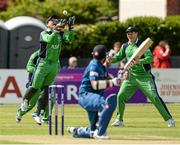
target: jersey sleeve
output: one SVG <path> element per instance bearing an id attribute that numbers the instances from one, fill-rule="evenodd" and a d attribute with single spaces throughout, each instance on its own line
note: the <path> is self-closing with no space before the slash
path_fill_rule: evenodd
<path id="1" fill-rule="evenodd" d="M 89 80 L 98 80 L 99 75 L 98 68 L 97 66 L 93 65 L 90 67 L 89 76 Z"/>
<path id="2" fill-rule="evenodd" d="M 30 56 L 30 59 L 29 59 L 27 64 L 26 67 L 27 72 L 32 73 L 34 72 L 35 67 L 38 56 L 39 52 L 39 50 L 35 52 Z"/>
<path id="3" fill-rule="evenodd" d="M 55 38 L 56 40 L 57 35 L 56 37 L 57 34 L 54 32 L 53 32 L 50 34 L 44 31 L 42 32 L 41 33 L 40 38 L 40 42 L 42 42 L 51 43 Z"/>
<path id="4" fill-rule="evenodd" d="M 125 53 L 125 49 L 123 48 L 124 44 L 123 44 L 119 51 L 119 52 L 114 55 L 112 63 L 117 63 L 117 62 L 122 60 L 122 59 L 126 57 Z"/>
<path id="5" fill-rule="evenodd" d="M 149 64 L 153 62 L 153 57 L 151 52 L 150 49 L 147 49 L 145 53 L 144 54 L 144 58 L 139 59 L 140 63 L 143 64 Z"/>
<path id="6" fill-rule="evenodd" d="M 64 32 L 63 37 L 63 41 L 66 42 L 72 42 L 74 40 L 75 36 L 75 31 L 71 30 L 70 30 L 66 32 Z"/>

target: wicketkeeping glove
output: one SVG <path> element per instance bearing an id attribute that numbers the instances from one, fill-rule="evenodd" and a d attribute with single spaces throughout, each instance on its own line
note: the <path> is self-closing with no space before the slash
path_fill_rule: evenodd
<path id="1" fill-rule="evenodd" d="M 55 24 L 56 24 L 55 28 L 54 29 L 55 32 L 59 32 L 64 31 L 65 26 L 67 22 L 66 21 L 65 19 L 57 19 Z"/>
<path id="2" fill-rule="evenodd" d="M 69 17 L 68 20 L 67 24 L 68 24 L 69 29 L 72 29 L 75 22 L 75 16 L 71 16 L 73 17 Z"/>

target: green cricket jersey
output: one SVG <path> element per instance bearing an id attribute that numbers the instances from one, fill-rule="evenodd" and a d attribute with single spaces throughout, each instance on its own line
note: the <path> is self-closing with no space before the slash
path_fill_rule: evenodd
<path id="1" fill-rule="evenodd" d="M 53 32 L 49 29 L 46 30 L 42 32 L 41 31 L 40 40 L 41 45 L 40 48 L 40 58 L 43 58 L 45 62 L 46 61 L 54 63 L 55 61 L 55 63 L 59 61 L 59 58 L 62 47 L 62 43 L 63 41 L 65 42 L 69 41 L 68 42 L 73 40 L 74 38 L 74 31 L 71 31 L 60 33 Z"/>
<path id="2" fill-rule="evenodd" d="M 147 73 L 145 72 L 150 72 L 150 63 L 154 62 L 153 61 L 153 57 L 151 52 L 150 49 L 147 49 L 143 56 L 139 59 L 140 63 L 138 64 L 133 65 L 130 69 L 130 74 L 137 75 L 141 75 Z M 114 57 L 113 58 L 113 63 L 115 63 L 122 60 L 122 59 L 126 57 L 127 59 L 128 60 L 138 48 L 141 43 L 138 39 L 136 42 L 137 43 L 130 43 L 128 42 L 123 44 L 121 48 L 117 54 L 116 53 Z"/>
<path id="3" fill-rule="evenodd" d="M 140 59 L 140 64 L 134 64 L 130 69 L 129 74 L 129 78 L 126 80 L 122 82 L 120 89 L 117 96 L 117 111 L 118 111 L 116 120 L 117 119 L 123 121 L 125 107 L 125 103 L 129 100 L 136 91 L 138 89 L 139 89 L 143 92 L 145 96 L 147 96 L 149 100 L 151 100 L 164 119 L 166 121 L 172 117 L 168 110 L 163 101 L 160 97 L 156 88 L 156 87 L 153 76 L 152 77 L 150 63 L 152 63 L 153 59 L 151 52 L 148 48 L 143 56 Z M 121 60 L 126 57 L 128 60 L 138 48 L 141 43 L 138 39 L 135 44 L 129 43 L 124 43 L 121 48 L 119 52 L 114 56 L 113 62 L 116 62 Z"/>
<path id="4" fill-rule="evenodd" d="M 49 29 L 45 30 L 46 31 L 41 32 L 40 39 L 40 45 L 39 60 L 37 63 L 36 71 L 35 72 L 32 83 L 32 87 L 36 88 L 37 89 L 41 89 L 42 87 L 51 85 L 54 81 L 57 74 L 59 72 L 60 66 L 59 60 L 60 54 L 62 47 L 62 43 L 65 42 L 71 42 L 74 38 L 74 32 L 75 31 L 71 30 L 67 32 L 59 32 L 61 33 L 54 32 Z"/>

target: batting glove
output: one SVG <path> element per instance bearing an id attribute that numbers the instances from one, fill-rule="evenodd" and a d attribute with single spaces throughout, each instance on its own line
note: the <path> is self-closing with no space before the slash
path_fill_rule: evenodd
<path id="1" fill-rule="evenodd" d="M 128 71 L 123 69 L 120 69 L 118 72 L 117 78 L 118 76 L 119 80 L 120 78 L 122 82 L 123 81 L 127 79 L 128 77 Z"/>
<path id="2" fill-rule="evenodd" d="M 111 80 L 114 87 L 115 86 L 120 86 L 121 84 L 121 79 L 117 77 L 116 77 Z"/>

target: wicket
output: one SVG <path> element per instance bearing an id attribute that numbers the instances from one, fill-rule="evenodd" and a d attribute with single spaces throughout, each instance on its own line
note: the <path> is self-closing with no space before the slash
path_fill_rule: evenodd
<path id="1" fill-rule="evenodd" d="M 58 135 L 58 90 L 60 91 L 61 107 L 61 134 L 63 137 L 64 133 L 64 86 L 62 85 L 51 85 L 50 87 L 49 85 L 48 96 L 48 109 L 49 115 L 48 117 L 49 135 L 52 135 L 52 107 L 52 103 L 54 103 L 55 113 L 55 126 L 54 124 L 55 131 L 55 135 Z"/>

